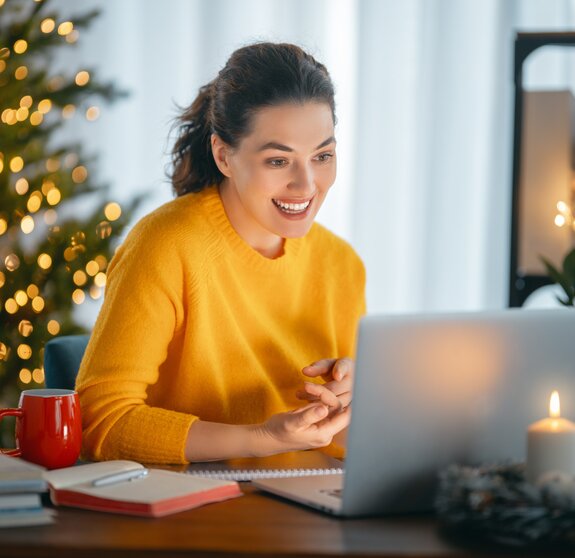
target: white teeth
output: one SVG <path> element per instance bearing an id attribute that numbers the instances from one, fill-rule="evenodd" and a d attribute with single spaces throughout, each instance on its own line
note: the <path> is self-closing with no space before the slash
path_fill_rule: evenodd
<path id="1" fill-rule="evenodd" d="M 305 211 L 311 202 L 311 199 L 304 203 L 287 203 L 277 200 L 273 200 L 275 205 L 281 209 L 287 212 L 292 213 L 299 213 Z"/>

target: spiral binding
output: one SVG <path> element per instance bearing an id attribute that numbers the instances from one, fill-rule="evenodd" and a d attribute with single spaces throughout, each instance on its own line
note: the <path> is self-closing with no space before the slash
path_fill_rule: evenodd
<path id="1" fill-rule="evenodd" d="M 343 474 L 343 468 L 311 469 L 301 468 L 303 469 L 254 469 L 232 470 L 210 470 L 188 471 L 187 474 L 209 478 L 222 480 L 245 481 L 262 478 L 279 478 L 307 476 L 326 475 Z"/>

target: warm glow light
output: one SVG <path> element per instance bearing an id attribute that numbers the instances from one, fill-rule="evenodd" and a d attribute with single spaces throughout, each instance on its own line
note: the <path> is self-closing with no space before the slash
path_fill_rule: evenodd
<path id="1" fill-rule="evenodd" d="M 73 169 L 71 176 L 72 176 L 72 180 L 77 184 L 81 183 L 85 181 L 88 175 L 87 169 L 83 166 L 78 166 Z"/>
<path id="2" fill-rule="evenodd" d="M 22 368 L 19 374 L 19 378 L 22 383 L 27 384 L 31 382 L 32 376 L 30 370 L 29 370 L 25 368 Z"/>
<path id="3" fill-rule="evenodd" d="M 96 300 L 101 297 L 102 292 L 101 288 L 97 287 L 96 285 L 92 285 L 89 290 L 90 297 L 95 300 Z"/>
<path id="4" fill-rule="evenodd" d="M 76 109 L 74 105 L 72 104 L 67 104 L 69 105 L 65 105 L 62 109 L 62 116 L 66 119 L 67 119 L 71 118 L 74 114 Z"/>
<path id="5" fill-rule="evenodd" d="M 549 411 L 549 416 L 552 418 L 560 418 L 560 402 L 559 395 L 557 391 L 553 391 L 550 398 Z"/>
<path id="6" fill-rule="evenodd" d="M 69 21 L 65 21 L 58 26 L 58 34 L 62 36 L 64 36 L 68 34 L 73 31 L 73 23 Z"/>
<path id="7" fill-rule="evenodd" d="M 34 284 L 30 284 L 26 290 L 27 294 L 28 294 L 29 298 L 33 299 L 34 297 L 38 296 L 39 292 L 39 291 L 38 287 Z"/>
<path id="8" fill-rule="evenodd" d="M 98 265 L 100 270 L 100 271 L 104 271 L 106 268 L 108 263 L 106 257 L 102 255 L 97 255 L 94 259 Z"/>
<path id="9" fill-rule="evenodd" d="M 87 109 L 86 114 L 86 119 L 89 121 L 93 121 L 97 120 L 100 114 L 100 109 L 96 106 L 92 106 Z"/>
<path id="10" fill-rule="evenodd" d="M 568 211 L 568 207 L 566 203 L 565 202 L 560 200 L 560 201 L 557 202 L 556 206 L 557 210 L 563 213 Z"/>
<path id="11" fill-rule="evenodd" d="M 44 179 L 42 183 L 41 192 L 46 196 L 50 190 L 51 190 L 56 187 L 54 182 L 53 181 L 48 179 Z"/>
<path id="12" fill-rule="evenodd" d="M 85 294 L 81 289 L 77 289 L 73 291 L 72 298 L 75 304 L 81 304 L 84 302 L 85 298 Z"/>
<path id="13" fill-rule="evenodd" d="M 52 264 L 52 260 L 51 256 L 45 253 L 43 253 L 38 256 L 37 261 L 39 267 L 45 270 L 49 269 L 50 268 Z"/>
<path id="14" fill-rule="evenodd" d="M 7 228 L 8 227 L 7 222 L 4 218 L 0 218 L 0 236 L 4 234 L 6 232 Z"/>
<path id="15" fill-rule="evenodd" d="M 99 271 L 99 266 L 97 262 L 93 260 L 90 260 L 86 265 L 85 270 L 86 268 L 86 273 L 90 276 L 95 276 Z"/>
<path id="16" fill-rule="evenodd" d="M 61 198 L 61 193 L 59 189 L 55 188 L 51 190 L 50 190 L 47 195 L 46 197 L 48 204 L 52 206 L 56 205 L 60 202 Z"/>
<path id="17" fill-rule="evenodd" d="M 53 319 L 48 322 L 47 327 L 48 332 L 52 335 L 57 335 L 60 331 L 60 326 L 59 322 Z"/>
<path id="18" fill-rule="evenodd" d="M 0 271 L 0 289 L 5 283 L 5 277 L 4 273 Z"/>
<path id="19" fill-rule="evenodd" d="M 10 254 L 5 258 L 4 263 L 7 270 L 12 272 L 19 268 L 20 264 L 20 260 L 18 256 L 15 254 Z"/>
<path id="20" fill-rule="evenodd" d="M 71 44 L 75 43 L 78 40 L 79 36 L 79 32 L 75 29 L 65 37 L 66 42 L 70 43 Z"/>
<path id="21" fill-rule="evenodd" d="M 0 60 L 0 73 L 1 73 L 5 70 L 6 66 L 6 63 L 2 60 Z"/>
<path id="22" fill-rule="evenodd" d="M 554 222 L 557 227 L 562 227 L 565 225 L 566 221 L 565 217 L 562 215 L 559 214 L 555 216 Z"/>
<path id="23" fill-rule="evenodd" d="M 114 221 L 118 219 L 121 215 L 121 208 L 119 204 L 115 202 L 110 202 L 112 203 L 107 204 L 104 210 L 104 214 L 109 221 Z"/>
<path id="24" fill-rule="evenodd" d="M 45 302 L 43 298 L 39 296 L 37 296 L 33 298 L 32 302 L 32 306 L 33 310 L 37 313 L 39 313 L 43 310 L 45 306 Z"/>
<path id="25" fill-rule="evenodd" d="M 54 157 L 55 158 L 51 158 L 47 159 L 45 165 L 48 172 L 55 172 L 59 170 L 61 165 L 60 161 L 58 158 Z"/>
<path id="26" fill-rule="evenodd" d="M 89 72 L 85 71 L 81 71 L 76 74 L 75 81 L 75 83 L 79 86 L 84 86 L 89 82 L 90 78 L 90 76 Z"/>
<path id="27" fill-rule="evenodd" d="M 42 123 L 43 119 L 43 114 L 38 111 L 34 111 L 30 116 L 30 121 L 31 125 L 36 126 L 40 125 Z"/>
<path id="28" fill-rule="evenodd" d="M 10 160 L 10 170 L 15 173 L 19 172 L 23 169 L 24 165 L 24 161 L 23 161 L 22 157 L 18 156 L 14 157 Z"/>
<path id="29" fill-rule="evenodd" d="M 46 18 L 41 22 L 40 27 L 41 31 L 46 34 L 52 32 L 55 28 L 55 21 L 51 18 Z"/>
<path id="30" fill-rule="evenodd" d="M 30 336 L 33 330 L 33 326 L 31 322 L 28 320 L 21 320 L 18 326 L 19 333 L 23 336 L 26 337 Z"/>
<path id="31" fill-rule="evenodd" d="M 0 342 L 0 360 L 6 360 L 8 355 L 8 348 L 4 343 Z"/>
<path id="32" fill-rule="evenodd" d="M 34 382 L 39 384 L 44 382 L 44 371 L 41 369 L 35 368 L 32 373 L 32 378 Z"/>
<path id="33" fill-rule="evenodd" d="M 32 355 L 32 350 L 30 346 L 26 344 L 20 344 L 17 349 L 17 353 L 20 358 L 24 360 L 28 360 Z"/>
<path id="34" fill-rule="evenodd" d="M 22 177 L 17 180 L 15 184 L 15 188 L 16 192 L 20 195 L 22 195 L 26 194 L 29 188 L 29 184 L 27 180 Z"/>
<path id="35" fill-rule="evenodd" d="M 16 112 L 16 117 L 17 121 L 22 122 L 27 119 L 29 115 L 29 111 L 28 109 L 24 107 L 20 107 Z"/>
<path id="36" fill-rule="evenodd" d="M 33 100 L 31 96 L 30 95 L 26 95 L 20 99 L 20 107 L 26 108 L 30 108 L 33 104 Z"/>
<path id="37" fill-rule="evenodd" d="M 15 314 L 18 310 L 18 305 L 14 299 L 12 298 L 8 298 L 5 302 L 5 309 L 7 313 L 11 314 Z"/>
<path id="38" fill-rule="evenodd" d="M 14 298 L 18 305 L 22 307 L 26 305 L 28 301 L 28 297 L 25 291 L 21 290 L 17 290 L 14 296 Z"/>
<path id="39" fill-rule="evenodd" d="M 35 226 L 33 217 L 29 215 L 24 217 L 23 217 L 20 224 L 22 230 L 24 234 L 28 234 L 32 232 L 33 231 Z"/>
<path id="40" fill-rule="evenodd" d="M 44 215 L 44 219 L 45 223 L 49 225 L 53 225 L 57 220 L 58 216 L 57 212 L 53 209 L 49 209 L 45 211 Z"/>
<path id="41" fill-rule="evenodd" d="M 28 70 L 26 66 L 21 66 L 16 69 L 14 75 L 17 80 L 22 80 L 26 78 L 28 74 Z"/>
<path id="42" fill-rule="evenodd" d="M 50 99 L 42 99 L 38 104 L 38 111 L 42 113 L 43 114 L 47 114 L 52 108 L 52 103 Z"/>
<path id="43" fill-rule="evenodd" d="M 73 278 L 73 282 L 78 286 L 82 286 L 86 284 L 87 280 L 87 276 L 85 272 L 81 270 L 76 270 L 78 271 L 74 272 Z"/>
<path id="44" fill-rule="evenodd" d="M 13 48 L 14 52 L 18 54 L 22 54 L 26 51 L 28 47 L 28 43 L 25 40 L 21 39 L 15 42 Z"/>
<path id="45" fill-rule="evenodd" d="M 95 276 L 94 280 L 94 284 L 99 287 L 105 287 L 106 283 L 106 274 L 102 272 L 100 272 Z"/>
<path id="46" fill-rule="evenodd" d="M 39 191 L 35 191 L 31 193 L 27 203 L 27 207 L 28 211 L 32 213 L 36 212 L 40 209 L 42 202 L 42 195 Z"/>

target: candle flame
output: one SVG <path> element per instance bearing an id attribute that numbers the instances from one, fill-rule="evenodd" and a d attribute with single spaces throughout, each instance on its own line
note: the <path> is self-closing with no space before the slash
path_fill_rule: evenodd
<path id="1" fill-rule="evenodd" d="M 549 411 L 549 415 L 553 418 L 560 418 L 560 400 L 559 396 L 558 391 L 553 391 L 550 398 Z"/>

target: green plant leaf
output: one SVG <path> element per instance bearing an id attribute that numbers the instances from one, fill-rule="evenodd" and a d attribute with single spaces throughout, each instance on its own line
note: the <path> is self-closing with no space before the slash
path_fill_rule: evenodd
<path id="1" fill-rule="evenodd" d="M 546 268 L 548 276 L 556 283 L 559 284 L 564 291 L 567 297 L 566 301 L 558 300 L 563 304 L 572 306 L 575 296 L 575 288 L 572 282 L 548 260 L 544 257 L 540 255 L 540 260 L 542 261 Z"/>

